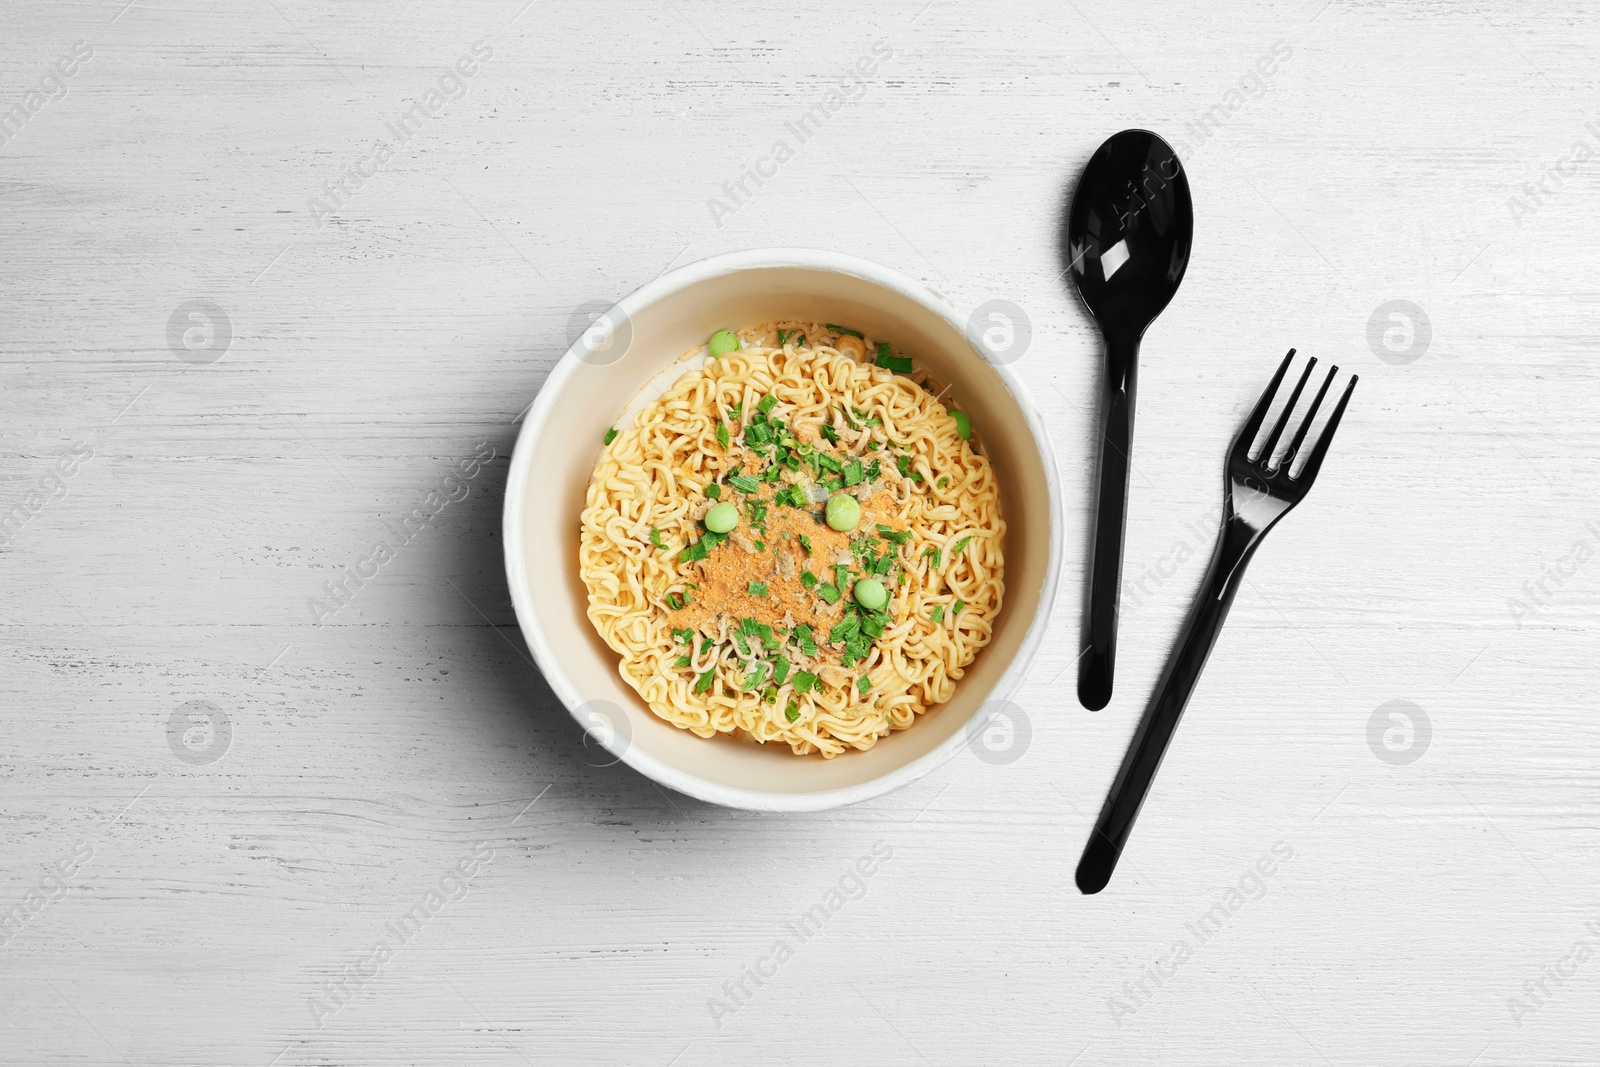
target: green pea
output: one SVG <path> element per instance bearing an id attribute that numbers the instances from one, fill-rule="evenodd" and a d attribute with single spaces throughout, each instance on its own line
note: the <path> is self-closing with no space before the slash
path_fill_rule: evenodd
<path id="1" fill-rule="evenodd" d="M 840 492 L 831 497 L 827 502 L 825 514 L 827 525 L 836 531 L 847 532 L 855 529 L 860 520 L 861 514 L 860 504 L 855 497 Z"/>
<path id="2" fill-rule="evenodd" d="M 709 350 L 711 358 L 715 359 L 734 351 L 738 350 L 742 347 L 738 337 L 729 330 L 719 330 L 709 338 Z"/>
<path id="3" fill-rule="evenodd" d="M 873 578 L 868 578 L 857 581 L 854 586 L 853 595 L 860 605 L 872 611 L 880 611 L 887 605 L 889 597 L 887 590 L 881 581 Z"/>
<path id="4" fill-rule="evenodd" d="M 971 432 L 971 425 L 969 417 L 963 412 L 956 410 L 950 410 L 949 415 L 955 423 L 958 435 L 964 440 L 970 440 Z"/>
<path id="5" fill-rule="evenodd" d="M 738 525 L 738 512 L 736 506 L 730 502 L 722 502 L 712 507 L 707 513 L 704 519 L 704 524 L 709 531 L 716 533 L 726 533 L 731 531 Z"/>

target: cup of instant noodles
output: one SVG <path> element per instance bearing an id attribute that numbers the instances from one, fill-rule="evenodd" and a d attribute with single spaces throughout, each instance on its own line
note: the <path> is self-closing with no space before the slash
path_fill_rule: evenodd
<path id="1" fill-rule="evenodd" d="M 908 784 L 964 750 L 991 764 L 1014 761 L 1027 747 L 1029 720 L 1011 700 L 1044 638 L 1056 591 L 1062 549 L 1060 488 L 1043 422 L 1012 368 L 1028 347 L 1026 317 L 1002 300 L 965 315 L 920 283 L 860 258 L 816 250 L 774 249 L 720 255 L 663 275 L 586 321 L 527 412 L 511 463 L 504 514 L 507 576 L 520 627 L 547 683 L 579 723 L 590 763 L 623 762 L 659 783 L 708 802 L 751 810 L 814 811 L 865 800 Z"/>

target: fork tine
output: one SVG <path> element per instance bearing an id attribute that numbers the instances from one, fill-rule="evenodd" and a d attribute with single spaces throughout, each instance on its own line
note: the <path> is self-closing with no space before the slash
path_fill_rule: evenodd
<path id="1" fill-rule="evenodd" d="M 1263 394 L 1236 438 L 1234 444 L 1234 450 L 1247 457 L 1249 451 L 1262 424 L 1295 353 L 1295 349 L 1290 349 Z"/>
<path id="2" fill-rule="evenodd" d="M 1259 461 L 1263 467 L 1269 466 L 1274 452 L 1279 441 L 1292 416 L 1296 404 L 1317 362 L 1316 357 L 1311 357 L 1304 369 L 1301 377 L 1294 388 L 1259 456 Z"/>
<path id="3" fill-rule="evenodd" d="M 1326 454 L 1347 404 L 1359 378 L 1353 375 L 1309 456 L 1304 467 L 1296 480 L 1304 484 L 1307 489 L 1315 477 Z"/>
<path id="4" fill-rule="evenodd" d="M 1325 397 L 1338 370 L 1335 364 L 1329 371 L 1306 413 L 1289 447 L 1286 451 L 1282 463 L 1282 470 L 1290 469 L 1311 426 L 1322 401 Z"/>

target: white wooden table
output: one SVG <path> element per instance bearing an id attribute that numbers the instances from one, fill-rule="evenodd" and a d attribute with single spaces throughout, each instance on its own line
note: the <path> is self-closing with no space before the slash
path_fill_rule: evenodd
<path id="1" fill-rule="evenodd" d="M 1600 788 L 1595 614 L 1600 605 L 1600 377 L 1596 371 L 1597 13 L 1583 5 L 1264 3 L 1222 13 L 1173 3 L 627 3 L 10 0 L 0 20 L 0 269 L 4 295 L 0 381 L 0 855 L 0 1060 L 7 1064 L 1194 1064 L 1600 1063 Z M 575 312 L 709 253 L 785 243 L 848 250 L 925 279 L 965 308 L 1004 298 L 1026 309 L 1033 339 L 1019 366 L 1049 418 L 1067 491 L 1068 557 L 1051 646 L 1020 696 L 1032 740 L 1003 766 L 965 754 L 911 789 L 846 811 L 782 818 L 714 809 L 582 759 L 576 729 L 526 658 L 502 578 L 499 511 L 515 420 L 571 337 Z M 1181 142 L 1196 197 L 1199 236 L 1183 291 L 1146 337 L 1126 559 L 1130 582 L 1116 700 L 1093 715 L 1070 699 L 1088 532 L 1097 338 L 1061 279 L 1054 230 L 1079 168 L 1105 135 L 1143 125 Z M 1289 345 L 1357 370 L 1363 382 L 1315 491 L 1260 552 L 1110 890 L 1084 899 L 1070 881 L 1083 841 L 1204 568 L 1225 443 Z M 338 610 L 320 619 L 311 602 L 419 506 L 433 517 Z M 790 927 L 876 848 L 875 873 L 802 941 Z M 453 464 L 487 446 L 498 457 L 453 500 L 429 505 Z M 803 143 L 789 125 L 821 105 Z"/>

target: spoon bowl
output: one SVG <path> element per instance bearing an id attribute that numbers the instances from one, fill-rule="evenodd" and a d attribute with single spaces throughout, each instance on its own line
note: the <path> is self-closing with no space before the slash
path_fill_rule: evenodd
<path id="1" fill-rule="evenodd" d="M 1169 305 L 1185 273 L 1192 244 L 1193 212 L 1187 176 L 1173 148 L 1158 135 L 1144 130 L 1123 130 L 1105 141 L 1086 165 L 1073 198 L 1064 234 L 1064 250 L 1077 291 L 1105 339 L 1105 368 L 1100 422 L 1101 456 L 1084 647 L 1079 658 L 1079 700 L 1090 711 L 1101 709 L 1109 702 L 1113 688 L 1118 606 L 1139 345 L 1146 328 Z"/>

